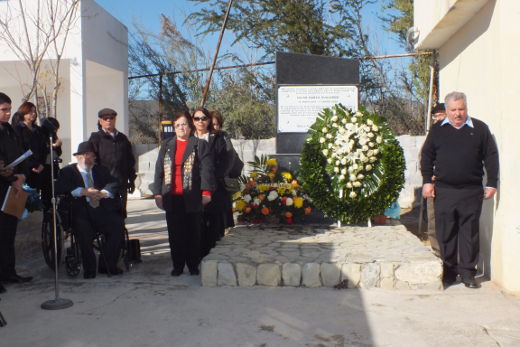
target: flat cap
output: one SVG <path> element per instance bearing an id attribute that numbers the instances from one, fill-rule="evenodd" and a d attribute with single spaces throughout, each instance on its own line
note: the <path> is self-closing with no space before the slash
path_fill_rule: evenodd
<path id="1" fill-rule="evenodd" d="M 103 108 L 98 112 L 98 116 L 99 118 L 107 116 L 117 116 L 117 112 L 114 110 L 110 108 Z"/>

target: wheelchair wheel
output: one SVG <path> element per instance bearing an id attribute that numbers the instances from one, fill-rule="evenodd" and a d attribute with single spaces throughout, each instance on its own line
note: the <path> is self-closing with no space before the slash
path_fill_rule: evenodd
<path id="1" fill-rule="evenodd" d="M 53 271 L 55 268 L 55 261 L 54 244 L 53 227 L 52 218 L 49 214 L 45 214 L 44 219 L 42 223 L 41 235 L 42 241 L 42 250 L 45 262 Z M 57 248 L 57 253 L 58 267 L 61 261 L 61 252 L 63 248 L 63 230 L 58 218 L 56 226 Z"/>
<path id="2" fill-rule="evenodd" d="M 75 241 L 71 239 L 71 245 L 67 249 L 65 258 L 66 272 L 68 276 L 72 277 L 76 277 L 80 273 L 81 267 L 81 260 L 79 251 L 79 247 Z"/>

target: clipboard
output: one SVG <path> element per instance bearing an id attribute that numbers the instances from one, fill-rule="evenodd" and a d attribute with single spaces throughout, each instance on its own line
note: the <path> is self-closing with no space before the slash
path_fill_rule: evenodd
<path id="1" fill-rule="evenodd" d="M 4 200 L 1 209 L 1 211 L 7 214 L 20 218 L 22 215 L 26 205 L 26 203 L 29 193 L 23 190 L 17 195 L 15 193 L 11 186 L 9 186 Z"/>

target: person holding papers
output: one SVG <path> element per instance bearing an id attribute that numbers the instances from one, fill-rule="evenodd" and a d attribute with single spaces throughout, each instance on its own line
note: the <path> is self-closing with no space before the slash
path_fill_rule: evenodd
<path id="1" fill-rule="evenodd" d="M 0 202 L 4 202 L 9 187 L 16 193 L 21 191 L 25 180 L 25 174 L 26 172 L 24 162 L 10 168 L 6 168 L 7 165 L 15 160 L 24 153 L 24 148 L 20 140 L 9 123 L 11 115 L 11 99 L 5 94 L 0 92 L 0 198 Z M 20 283 L 30 281 L 33 277 L 25 277 L 17 274 L 15 268 L 15 248 L 14 244 L 18 218 L 0 211 L 0 283 Z M 0 284 L 0 292 L 4 292 L 5 288 Z"/>

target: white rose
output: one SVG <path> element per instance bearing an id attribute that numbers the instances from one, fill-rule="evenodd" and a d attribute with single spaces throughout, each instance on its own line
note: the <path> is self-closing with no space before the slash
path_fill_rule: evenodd
<path id="1" fill-rule="evenodd" d="M 359 141 L 360 145 L 362 146 L 367 145 L 365 144 L 369 141 L 365 138 L 361 138 Z"/>
<path id="2" fill-rule="evenodd" d="M 330 144 L 329 142 L 328 147 L 330 150 L 333 146 L 333 144 L 331 143 Z"/>
<path id="3" fill-rule="evenodd" d="M 356 117 L 352 117 L 351 120 L 352 123 L 356 123 L 357 122 L 357 118 Z"/>
<path id="4" fill-rule="evenodd" d="M 363 174 L 358 174 L 357 177 L 360 181 L 361 180 L 365 177 Z"/>
<path id="5" fill-rule="evenodd" d="M 347 169 L 345 168 L 344 167 L 341 171 L 342 174 L 345 175 L 347 174 Z"/>
<path id="6" fill-rule="evenodd" d="M 371 146 L 371 148 L 375 146 L 376 145 L 372 142 L 369 142 L 368 144 L 370 148 Z"/>
<path id="7" fill-rule="evenodd" d="M 329 133 L 327 133 L 326 136 L 327 139 L 331 139 L 332 137 L 333 136 Z"/>
<path id="8" fill-rule="evenodd" d="M 337 115 L 336 117 L 336 112 L 334 109 L 334 115 L 331 119 L 332 122 L 336 122 L 338 119 Z"/>
<path id="9" fill-rule="evenodd" d="M 370 132 L 366 135 L 370 138 L 373 138 L 375 136 L 374 133 Z"/>
<path id="10" fill-rule="evenodd" d="M 355 170 L 359 169 L 359 168 L 358 164 L 353 164 L 352 166 L 353 170 Z"/>
<path id="11" fill-rule="evenodd" d="M 340 161 L 338 160 L 336 160 L 335 165 L 338 166 L 340 165 Z"/>
<path id="12" fill-rule="evenodd" d="M 373 150 L 374 155 L 377 155 L 380 151 L 380 150 L 376 148 L 376 149 Z"/>
<path id="13" fill-rule="evenodd" d="M 372 165 L 368 164 L 368 166 L 367 164 L 365 168 L 366 170 L 367 171 L 371 171 L 372 169 Z"/>
<path id="14" fill-rule="evenodd" d="M 324 137 L 320 137 L 319 141 L 320 143 L 324 143 L 326 141 Z"/>
<path id="15" fill-rule="evenodd" d="M 336 166 L 335 168 L 334 166 L 334 171 L 335 173 L 339 173 L 340 172 L 340 168 Z"/>
<path id="16" fill-rule="evenodd" d="M 348 164 L 347 163 L 347 159 L 346 158 L 342 158 L 341 160 L 341 164 L 344 165 Z"/>
<path id="17" fill-rule="evenodd" d="M 353 187 L 351 182 L 348 182 L 346 185 L 347 188 L 352 188 Z"/>
<path id="18" fill-rule="evenodd" d="M 273 190 L 269 192 L 267 199 L 270 201 L 271 201 L 275 200 L 278 196 L 278 194 L 276 190 Z"/>
<path id="19" fill-rule="evenodd" d="M 328 132 L 328 128 L 326 127 L 325 126 L 322 130 L 323 133 L 327 133 Z"/>
<path id="20" fill-rule="evenodd" d="M 293 205 L 293 199 L 289 197 L 289 198 L 286 199 L 286 206 L 290 206 Z"/>
<path id="21" fill-rule="evenodd" d="M 373 121 L 369 119 L 368 119 L 366 123 L 369 125 L 373 125 Z"/>
<path id="22" fill-rule="evenodd" d="M 362 113 L 358 111 L 356 111 L 355 116 L 357 117 L 361 117 L 362 115 Z"/>
<path id="23" fill-rule="evenodd" d="M 343 127 L 340 127 L 338 131 L 339 131 L 340 134 L 344 134 L 346 131 L 347 130 Z"/>
<path id="24" fill-rule="evenodd" d="M 382 137 L 380 136 L 379 135 L 376 139 L 376 141 L 378 144 L 382 143 Z"/>
<path id="25" fill-rule="evenodd" d="M 342 118 L 341 121 L 344 125 L 345 124 L 347 123 L 347 119 L 346 118 Z"/>
<path id="26" fill-rule="evenodd" d="M 330 165 L 331 163 L 332 165 L 333 159 L 329 157 L 328 159 L 327 157 L 327 161 Z"/>
<path id="27" fill-rule="evenodd" d="M 356 175 L 354 174 L 350 174 L 349 179 L 351 181 L 356 181 L 357 179 Z"/>
<path id="28" fill-rule="evenodd" d="M 369 160 L 372 164 L 374 162 L 378 159 L 375 157 L 370 157 Z"/>
<path id="29" fill-rule="evenodd" d="M 248 203 L 252 200 L 252 197 L 248 194 L 244 196 L 244 200 L 247 204 Z"/>
<path id="30" fill-rule="evenodd" d="M 360 183 L 362 182 L 356 181 L 354 183 L 353 181 L 353 186 L 356 187 L 361 187 L 362 184 Z"/>
<path id="31" fill-rule="evenodd" d="M 373 125 L 372 128 L 372 130 L 377 132 L 379 129 L 377 125 Z"/>
<path id="32" fill-rule="evenodd" d="M 259 198 L 255 198 L 253 201 L 254 204 L 256 205 L 260 205 L 261 201 Z"/>
<path id="33" fill-rule="evenodd" d="M 354 167 L 352 166 L 351 165 L 348 169 L 348 173 L 349 172 L 351 173 L 355 171 Z"/>
<path id="34" fill-rule="evenodd" d="M 373 150 L 369 150 L 367 153 L 367 154 L 369 157 L 374 155 L 374 151 Z"/>
<path id="35" fill-rule="evenodd" d="M 345 175 L 340 175 L 339 178 L 340 181 L 344 181 L 345 179 Z"/>
<path id="36" fill-rule="evenodd" d="M 327 156 L 328 154 L 328 150 L 327 149 L 323 149 L 322 152 L 324 156 Z"/>
<path id="37" fill-rule="evenodd" d="M 368 162 L 369 159 L 367 157 L 363 156 L 364 157 L 360 160 L 364 163 Z"/>
<path id="38" fill-rule="evenodd" d="M 370 148 L 366 145 L 363 145 L 362 148 L 363 151 L 368 151 L 369 149 Z"/>
<path id="39" fill-rule="evenodd" d="M 349 195 L 350 198 L 354 198 L 358 195 L 353 191 L 351 191 Z"/>

